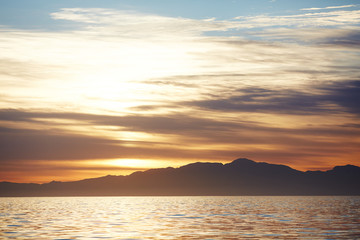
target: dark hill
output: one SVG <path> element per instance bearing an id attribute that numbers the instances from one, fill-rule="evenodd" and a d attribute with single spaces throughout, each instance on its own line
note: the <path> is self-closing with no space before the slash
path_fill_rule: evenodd
<path id="1" fill-rule="evenodd" d="M 293 169 L 287 166 L 256 162 L 242 158 L 227 164 L 215 163 L 195 163 L 176 168 L 153 169 L 142 172 L 136 172 L 128 176 L 108 176 L 71 182 L 53 182 L 42 184 L 25 184 L 4 182 L 0 183 L 0 196 L 141 196 L 182 195 L 360 195 L 360 167 L 349 165 L 336 167 L 328 171 L 310 171 L 304 172 Z"/>

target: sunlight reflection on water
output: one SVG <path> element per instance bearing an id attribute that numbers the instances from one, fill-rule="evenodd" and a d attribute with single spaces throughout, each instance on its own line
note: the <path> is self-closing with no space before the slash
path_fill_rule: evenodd
<path id="1" fill-rule="evenodd" d="M 236 239 L 240 238 L 251 239 L 267 238 L 282 239 L 312 239 L 316 238 L 327 239 L 353 239 L 360 238 L 360 197 L 259 197 L 71 197 L 27 198 L 0 198 L 0 238 L 5 239 L 212 239 L 227 238 Z"/>

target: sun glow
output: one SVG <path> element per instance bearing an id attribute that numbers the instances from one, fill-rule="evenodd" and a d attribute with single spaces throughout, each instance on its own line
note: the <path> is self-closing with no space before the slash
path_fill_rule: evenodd
<path id="1" fill-rule="evenodd" d="M 135 168 L 158 168 L 167 167 L 169 163 L 167 161 L 159 160 L 152 160 L 134 159 L 117 159 L 113 160 L 110 160 L 104 161 L 104 164 L 109 165 L 120 167 Z"/>

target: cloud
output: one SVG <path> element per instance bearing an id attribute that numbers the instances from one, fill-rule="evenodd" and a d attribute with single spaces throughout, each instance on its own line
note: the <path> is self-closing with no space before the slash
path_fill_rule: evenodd
<path id="1" fill-rule="evenodd" d="M 274 17 L 268 16 L 246 17 L 241 20 L 206 20 L 178 18 L 106 9 L 91 9 L 76 8 L 61 10 L 51 15 L 56 19 L 83 23 L 78 29 L 58 32 L 25 31 L 17 29 L 2 30 L 0 47 L 4 49 L 0 63 L 1 84 L 6 87 L 1 93 L 2 102 L 17 101 L 11 105 L 16 108 L 34 106 L 41 108 L 53 106 L 70 110 L 93 109 L 95 103 L 100 110 L 125 111 L 127 107 L 133 108 L 145 102 L 157 102 L 162 105 L 162 101 L 170 99 L 163 95 L 164 91 L 176 101 L 185 96 L 179 93 L 186 89 L 186 96 L 195 99 L 202 98 L 201 94 L 212 94 L 234 84 L 289 85 L 300 84 L 315 78 L 321 80 L 337 80 L 345 74 L 348 79 L 354 78 L 359 72 L 356 68 L 358 61 L 358 55 L 342 51 L 339 47 L 355 48 L 357 41 L 357 30 L 336 28 L 325 31 L 317 28 L 306 31 L 296 24 L 293 27 L 291 19 L 310 25 L 315 22 L 307 17 L 319 16 L 323 13 L 294 15 Z M 207 31 L 225 31 L 238 29 L 237 37 L 233 36 L 229 37 L 220 35 L 206 36 Z M 357 17 L 357 11 L 332 11 L 333 17 Z M 243 31 L 250 23 L 261 27 L 262 21 L 270 27 L 261 31 Z M 308 45 L 292 43 L 297 39 L 314 43 Z M 282 29 L 270 30 L 280 22 L 285 24 Z M 334 72 L 334 66 L 339 66 Z M 346 70 L 351 65 L 351 71 Z M 207 81 L 207 76 L 213 80 Z M 220 79 L 226 84 L 219 83 Z M 320 48 L 319 45 L 328 47 Z"/>
<path id="2" fill-rule="evenodd" d="M 55 131 L 46 131 L 8 128 L 1 128 L 0 145 L 0 162 L 5 163 L 16 161 L 36 161 L 43 160 L 47 161 L 62 160 L 68 161 L 83 160 L 98 160 L 126 158 L 145 159 L 170 159 L 174 161 L 181 159 L 191 158 L 195 159 L 218 158 L 219 155 L 211 157 L 207 155 L 208 151 L 175 147 L 178 143 L 157 143 L 147 142 L 125 141 L 110 139 L 103 137 L 96 137 L 72 133 Z M 53 165 L 50 161 L 48 165 Z"/>
<path id="3" fill-rule="evenodd" d="M 36 119 L 42 119 L 42 124 L 46 124 L 48 119 L 49 124 L 53 124 L 51 120 L 55 119 L 76 120 L 83 124 L 106 126 L 114 126 L 123 127 L 120 129 L 110 130 L 113 131 L 124 130 L 131 131 L 146 132 L 162 134 L 180 134 L 195 131 L 215 130 L 217 131 L 226 130 L 232 127 L 241 125 L 241 122 L 233 123 L 228 123 L 211 119 L 194 117 L 183 114 L 151 115 L 139 115 L 141 114 L 122 116 L 100 115 L 93 114 L 71 113 L 62 113 L 56 112 L 52 113 L 23 111 L 12 109 L 0 109 L 0 121 L 23 122 L 33 123 L 40 121 Z"/>
<path id="4" fill-rule="evenodd" d="M 114 165 L 110 166 L 98 165 L 87 165 L 85 164 L 81 165 L 71 164 L 75 162 L 79 164 L 79 161 L 72 160 L 70 161 L 61 161 L 60 163 L 55 161 L 57 164 L 52 165 L 44 164 L 44 161 L 26 161 L 6 162 L 2 162 L 2 167 L 1 172 L 12 171 L 18 171 L 20 172 L 28 170 L 30 168 L 35 168 L 37 172 L 41 174 L 41 172 L 48 171 L 56 172 L 58 173 L 62 171 L 69 171 L 67 170 L 76 171 L 108 171 L 108 172 L 116 170 L 119 171 L 132 171 L 136 170 L 137 171 L 146 170 L 149 168 L 130 167 L 118 166 Z"/>
<path id="5" fill-rule="evenodd" d="M 136 12 L 94 8 L 90 9 L 76 8 L 65 8 L 60 11 L 50 14 L 54 19 L 78 22 L 83 23 L 83 29 L 89 34 L 108 36 L 120 36 L 135 39 L 135 38 L 144 37 L 148 39 L 158 39 L 167 40 L 176 38 L 185 39 L 191 37 L 200 36 L 207 32 L 241 31 L 240 34 L 248 34 L 240 30 L 251 28 L 270 28 L 282 26 L 294 28 L 295 27 L 307 28 L 316 27 L 339 27 L 353 25 L 357 25 L 360 21 L 360 10 L 349 10 L 322 12 L 305 13 L 301 14 L 273 16 L 268 15 L 248 16 L 239 16 L 230 20 L 204 19 L 196 19 L 167 17 Z M 332 9 L 354 7 L 358 5 L 344 5 L 345 6 L 323 8 Z M 313 10 L 321 10 L 322 8 L 318 8 Z"/>
<path id="6" fill-rule="evenodd" d="M 291 91 L 280 91 L 257 88 L 249 88 L 247 89 L 243 89 L 239 91 L 239 95 L 226 98 L 203 100 L 195 102 L 191 102 L 188 104 L 204 108 L 220 111 L 251 112 L 270 112 L 280 114 L 282 113 L 287 114 L 314 114 L 314 112 L 318 112 L 318 108 L 317 104 L 313 102 L 312 96 L 304 93 Z"/>
<path id="7" fill-rule="evenodd" d="M 115 141 L 108 139 L 84 136 L 73 134 L 67 134 L 48 131 L 6 128 L 1 128 L 0 146 L 1 150 L 0 157 L 1 161 L 21 160 L 23 159 L 32 160 L 77 159 L 101 158 L 113 156 L 115 151 L 119 150 L 115 145 Z"/>
<path id="8" fill-rule="evenodd" d="M 157 15 L 145 14 L 137 12 L 127 11 L 120 11 L 111 9 L 91 8 L 93 9 L 73 8 L 65 8 L 60 11 L 51 14 L 52 17 L 57 20 L 65 20 L 78 22 L 86 24 L 86 29 L 97 34 L 102 33 L 106 36 L 113 35 L 120 35 L 123 37 L 137 38 L 140 36 L 148 38 L 160 38 L 164 39 L 188 36 L 195 36 L 208 31 L 224 31 L 238 27 L 238 23 L 231 21 L 221 21 L 214 19 L 205 19 L 195 20 L 197 19 L 166 17 Z"/>
<path id="9" fill-rule="evenodd" d="M 293 114 L 318 115 L 348 112 L 356 114 L 360 113 L 358 105 L 356 103 L 360 101 L 360 80 L 353 81 L 348 81 L 329 83 L 325 86 L 318 86 L 307 91 L 298 91 L 291 89 L 284 89 L 278 90 L 255 87 L 250 87 L 237 90 L 237 94 L 233 96 L 224 98 L 222 97 L 185 103 L 185 104 L 202 108 L 225 112 L 227 111 L 234 112 L 260 112 L 276 114 Z"/>
<path id="10" fill-rule="evenodd" d="M 338 47 L 344 47 L 351 48 L 355 50 L 356 48 L 359 49 L 360 45 L 360 29 L 355 29 L 357 30 L 350 31 L 339 36 L 332 36 L 320 42 L 320 44 L 324 44 L 331 45 Z"/>
<path id="11" fill-rule="evenodd" d="M 53 19 L 73 22 L 78 28 L 53 32 L 12 29 L 2 29 L 0 36 L 0 46 L 3 50 L 0 65 L 0 132 L 0 158 L 3 163 L 42 160 L 51 162 L 77 160 L 125 158 L 148 159 L 168 159 L 176 161 L 205 160 L 230 160 L 243 156 L 262 161 L 270 160 L 307 167 L 334 165 L 330 161 L 353 162 L 358 151 L 358 136 L 359 68 L 358 35 L 359 11 L 332 11 L 280 16 L 267 16 L 240 17 L 229 20 L 177 18 L 108 9 L 91 9 L 76 8 L 61 10 L 52 14 Z"/>
<path id="12" fill-rule="evenodd" d="M 238 20 L 242 27 L 247 28 L 262 28 L 279 26 L 298 27 L 331 27 L 329 26 L 336 27 L 354 25 L 358 24 L 360 20 L 360 10 L 354 10 L 350 11 L 334 11 L 326 12 L 308 13 L 292 15 L 276 16 L 271 16 L 265 15 L 249 17 L 239 16 L 233 19 Z"/>
<path id="13" fill-rule="evenodd" d="M 358 51 L 359 45 L 359 38 L 360 28 L 356 27 L 346 29 L 342 29 L 320 28 L 322 29 L 315 28 L 311 28 L 293 29 L 283 28 L 269 29 L 259 32 L 254 33 L 254 35 L 276 41 L 282 40 L 283 41 L 294 41 L 299 42 L 302 44 L 307 44 L 322 47 L 345 48 L 350 48 L 354 51 Z"/>
<path id="14" fill-rule="evenodd" d="M 257 160 L 287 164 L 295 168 L 305 170 L 311 168 L 331 168 L 338 159 L 346 159 L 347 163 L 354 163 L 359 160 L 355 156 L 360 153 L 359 143 L 356 139 L 360 132 L 355 120 L 338 121 L 341 115 L 334 119 L 323 115 L 319 118 L 313 118 L 315 114 L 302 115 L 305 119 L 292 118 L 289 114 L 283 119 L 279 118 L 279 114 L 269 113 L 252 116 L 250 112 L 240 112 L 232 113 L 227 109 L 202 111 L 192 110 L 193 114 L 178 114 L 172 113 L 152 115 L 144 115 L 120 116 L 63 112 L 32 111 L 21 109 L 1 109 L 0 114 L 0 124 L 10 127 L 0 127 L 0 161 L 3 166 L 9 170 L 3 176 L 14 171 L 18 175 L 29 170 L 37 173 L 41 169 L 46 169 L 53 177 L 60 173 L 54 171 L 54 167 L 65 173 L 75 173 L 80 178 L 110 174 L 108 169 L 103 166 L 86 168 L 86 163 L 93 161 L 105 164 L 107 159 L 154 159 L 163 160 L 178 164 L 197 161 L 229 161 L 240 156 L 249 157 Z M 262 93 L 270 95 L 271 90 L 261 89 L 252 89 L 247 97 L 248 101 L 258 100 Z M 142 134 L 147 133 L 151 137 L 143 140 L 136 137 L 136 133 Z M 128 139 L 121 134 L 130 131 L 136 139 Z M 113 174 L 127 174 L 130 172 L 123 173 L 126 169 L 117 168 Z M 26 166 L 26 170 L 12 167 L 16 163 Z M 343 89 L 339 86 L 333 86 L 330 90 Z M 34 176 L 37 181 L 43 181 L 38 176 Z M 61 167 L 69 163 L 69 167 L 65 169 Z M 95 129 L 104 129 L 98 133 Z M 64 174 L 57 178 L 64 179 Z M 295 122 L 289 125 L 286 121 Z M 41 162 L 40 168 L 36 162 Z M 86 131 L 79 131 L 82 127 Z M 280 110 L 276 107 L 273 111 Z M 277 119 L 273 120 L 274 115 Z"/>
<path id="15" fill-rule="evenodd" d="M 206 117 L 196 117 L 181 115 L 153 116 L 117 116 L 65 113 L 28 112 L 17 110 L 4 110 L 0 112 L 0 120 L 16 122 L 21 121 L 28 121 L 29 123 L 38 118 L 47 119 L 48 124 L 52 123 L 52 130 L 40 130 L 5 128 L 1 128 L 2 160 L 17 159 L 49 160 L 70 159 L 96 159 L 147 156 L 145 157 L 177 158 L 173 156 L 200 158 L 219 158 L 223 155 L 241 151 L 247 152 L 260 153 L 264 151 L 269 152 L 268 146 L 276 152 L 286 149 L 305 148 L 311 156 L 311 152 L 321 152 L 323 148 L 331 147 L 334 151 L 341 152 L 348 148 L 352 148 L 352 143 L 346 140 L 359 134 L 358 130 L 348 127 L 336 126 L 281 127 L 272 126 L 263 121 L 246 121 L 246 115 L 238 119 L 223 120 Z M 131 141 L 91 135 L 70 133 L 57 127 L 51 119 L 64 119 L 81 120 L 80 125 L 87 124 L 93 126 L 115 126 L 121 128 L 109 130 L 121 133 L 121 131 L 146 132 L 153 135 L 153 140 L 159 135 L 167 134 L 168 138 L 158 141 Z M 266 90 L 253 89 L 252 95 L 248 99 L 260 97 L 255 95 Z M 333 141 L 333 139 L 342 139 L 342 144 Z"/>
<path id="16" fill-rule="evenodd" d="M 353 80 L 355 81 L 340 82 L 342 83 L 338 82 L 334 83 L 327 86 L 323 86 L 322 88 L 330 93 L 325 96 L 322 97 L 322 99 L 333 102 L 340 106 L 344 107 L 347 111 L 356 114 L 360 115 L 360 107 L 358 103 L 360 102 L 360 80 Z"/>
<path id="17" fill-rule="evenodd" d="M 334 9 L 345 8 L 350 8 L 355 7 L 358 5 L 352 4 L 350 5 L 334 6 L 330 6 L 322 8 L 304 8 L 300 10 L 303 10 L 307 11 L 322 10 Z"/>

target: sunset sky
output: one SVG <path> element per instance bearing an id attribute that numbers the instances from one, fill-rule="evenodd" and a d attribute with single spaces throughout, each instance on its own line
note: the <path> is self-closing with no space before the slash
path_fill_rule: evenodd
<path id="1" fill-rule="evenodd" d="M 287 165 L 299 170 L 327 170 L 336 165 L 360 164 L 360 1 L 334 0 L 330 1 L 246 0 L 101 0 L 0 0 L 0 181 L 31 182 L 67 181 L 109 175 L 126 175 L 138 170 L 170 166 L 175 167 L 198 161 L 227 163 L 241 156 L 257 161 Z"/>

